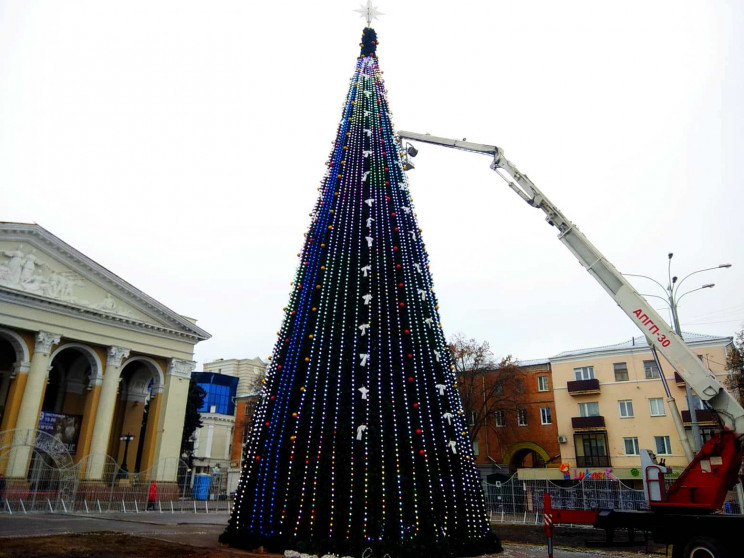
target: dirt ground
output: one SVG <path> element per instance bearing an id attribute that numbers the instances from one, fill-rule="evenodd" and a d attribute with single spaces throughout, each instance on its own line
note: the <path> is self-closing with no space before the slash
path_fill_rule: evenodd
<path id="1" fill-rule="evenodd" d="M 248 553 L 233 551 L 229 549 L 222 550 L 201 548 L 187 545 L 183 545 L 154 538 L 133 536 L 126 534 L 101 532 L 103 533 L 59 535 L 36 537 L 3 538 L 0 547 L 0 557 L 15 558 L 27 557 L 40 558 L 77 558 L 156 557 L 173 556 L 193 558 L 199 557 L 220 558 L 240 556 L 249 557 Z"/>
<path id="2" fill-rule="evenodd" d="M 586 527 L 567 527 L 558 525 L 554 530 L 553 543 L 555 548 L 561 548 L 575 550 L 584 550 L 601 556 L 603 551 L 609 553 L 614 556 L 623 555 L 631 556 L 648 554 L 665 556 L 666 546 L 645 541 L 642 534 L 636 534 L 637 544 L 624 548 L 605 548 L 601 549 L 588 546 L 587 541 L 605 541 L 604 531 Z M 546 537 L 542 525 L 504 524 L 493 525 L 493 530 L 502 542 L 509 543 L 540 545 L 546 545 Z M 618 532 L 617 541 L 625 540 L 625 535 Z"/>
<path id="3" fill-rule="evenodd" d="M 5 558 L 15 557 L 32 558 L 42 557 L 69 558 L 159 557 L 167 556 L 221 558 L 232 558 L 237 557 L 250 558 L 269 557 L 226 548 L 202 548 L 165 541 L 160 539 L 119 533 L 100 532 L 96 533 L 73 534 L 33 537 L 3 538 L 0 544 L 0 557 Z M 542 526 L 522 525 L 497 525 L 494 530 L 504 543 L 545 545 L 545 538 Z M 588 529 L 558 527 L 554 541 L 555 548 L 578 550 L 586 548 L 586 540 L 600 540 L 602 533 Z M 646 553 L 646 546 L 642 541 L 638 546 L 623 551 L 622 556 L 638 556 Z M 648 551 L 657 556 L 664 555 L 664 547 L 650 544 Z M 601 552 L 594 549 L 588 552 L 595 556 L 602 556 Z M 612 550 L 612 556 L 619 556 L 616 552 Z"/>

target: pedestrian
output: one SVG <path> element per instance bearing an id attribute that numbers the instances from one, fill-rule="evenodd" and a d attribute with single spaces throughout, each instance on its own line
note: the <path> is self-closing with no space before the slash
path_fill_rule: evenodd
<path id="1" fill-rule="evenodd" d="M 157 489 L 156 481 L 152 481 L 149 488 L 148 495 L 148 499 L 147 510 L 155 510 L 155 505 L 158 500 Z"/>
<path id="2" fill-rule="evenodd" d="M 6 484 L 6 480 L 4 474 L 0 472 L 0 503 L 2 503 L 4 508 L 5 500 Z"/>

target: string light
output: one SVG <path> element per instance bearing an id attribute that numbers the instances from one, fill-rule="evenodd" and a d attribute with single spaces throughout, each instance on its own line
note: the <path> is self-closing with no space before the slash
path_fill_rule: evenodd
<path id="1" fill-rule="evenodd" d="M 429 263 L 403 167 L 401 142 L 395 133 L 376 53 L 376 34 L 365 28 L 363 55 L 358 58 L 308 227 L 279 330 L 246 445 L 234 509 L 225 539 L 233 545 L 254 548 L 264 546 L 279 550 L 319 545 L 318 552 L 360 552 L 373 543 L 394 551 L 408 545 L 476 544 L 489 540 L 482 492 L 446 343 L 440 323 Z"/>

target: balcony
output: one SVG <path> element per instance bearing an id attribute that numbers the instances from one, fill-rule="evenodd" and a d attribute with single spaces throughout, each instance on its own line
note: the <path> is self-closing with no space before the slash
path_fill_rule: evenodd
<path id="1" fill-rule="evenodd" d="M 567 389 L 569 394 L 574 395 L 595 394 L 600 392 L 600 384 L 598 379 L 588 379 L 586 380 L 567 381 Z"/>
<path id="2" fill-rule="evenodd" d="M 605 426 L 605 420 L 603 416 L 590 416 L 586 417 L 572 417 L 572 427 L 575 429 L 604 428 Z"/>
<path id="3" fill-rule="evenodd" d="M 610 466 L 610 456 L 576 456 L 577 464 L 577 468 L 598 467 L 605 467 L 605 468 Z"/>
<path id="4" fill-rule="evenodd" d="M 698 409 L 696 412 L 697 423 L 714 424 L 718 423 L 716 415 L 714 411 L 707 409 L 702 410 Z M 691 424 L 691 414 L 689 410 L 682 410 L 681 413 L 683 422 L 687 424 Z"/>

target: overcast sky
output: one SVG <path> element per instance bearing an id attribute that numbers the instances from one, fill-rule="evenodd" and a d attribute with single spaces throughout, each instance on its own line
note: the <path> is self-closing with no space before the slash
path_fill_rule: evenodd
<path id="1" fill-rule="evenodd" d="M 177 312 L 195 318 L 214 337 L 195 348 L 198 364 L 218 358 L 267 357 L 271 352 L 301 248 L 358 52 L 363 21 L 355 11 L 361 0 L 259 2 L 237 1 L 0 1 L 0 221 L 35 222 Z M 738 0 L 600 1 L 379 0 L 378 52 L 397 129 L 497 144 L 621 271 L 649 275 L 666 284 L 668 252 L 674 252 L 673 273 L 681 277 L 699 269 L 730 262 L 734 267 L 695 275 L 684 284 L 691 289 L 712 281 L 717 286 L 685 296 L 679 307 L 683 330 L 729 336 L 744 326 L 744 224 L 744 3 Z M 444 330 L 489 341 L 495 354 L 527 359 L 547 357 L 565 350 L 618 343 L 640 333 L 558 240 L 540 212 L 524 204 L 490 169 L 487 157 L 421 145 L 409 184 L 430 256 Z M 640 292 L 664 295 L 653 283 L 633 279 Z"/>

